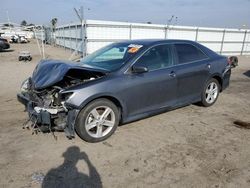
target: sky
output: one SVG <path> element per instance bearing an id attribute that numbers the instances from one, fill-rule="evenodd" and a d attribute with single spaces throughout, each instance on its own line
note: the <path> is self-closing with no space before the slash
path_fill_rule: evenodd
<path id="1" fill-rule="evenodd" d="M 167 24 L 171 17 L 174 15 L 174 19 L 172 20 L 172 24 L 179 25 L 212 27 L 231 28 L 250 28 L 250 0 L 0 0 L 0 23 L 7 22 L 7 13 L 8 11 L 10 21 L 16 23 L 21 23 L 22 20 L 26 20 L 29 23 L 49 25 L 51 19 L 55 17 L 58 19 L 58 25 L 66 24 L 72 22 L 76 22 L 79 21 L 73 9 L 74 8 L 80 9 L 80 6 L 84 6 L 84 14 L 85 18 L 90 19 L 116 21 L 138 22 L 143 23 L 150 22 L 156 24 Z"/>

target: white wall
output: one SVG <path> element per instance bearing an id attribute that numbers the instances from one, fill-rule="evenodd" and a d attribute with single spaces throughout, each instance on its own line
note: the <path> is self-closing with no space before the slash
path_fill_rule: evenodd
<path id="1" fill-rule="evenodd" d="M 195 27 L 158 25 L 154 24 L 145 24 L 121 22 L 104 21 L 92 20 L 86 20 L 86 30 L 86 35 L 87 42 L 86 46 L 88 54 L 93 52 L 98 49 L 104 46 L 113 42 L 130 39 L 146 39 L 150 38 L 159 39 L 186 39 L 196 41 L 202 44 L 219 53 L 227 55 L 236 54 L 234 55 L 244 54 L 242 55 L 250 54 L 250 30 L 215 28 Z M 78 23 L 72 23 L 74 24 L 65 25 L 61 26 L 56 29 L 56 43 L 61 46 L 75 50 L 81 51 L 81 25 Z"/>

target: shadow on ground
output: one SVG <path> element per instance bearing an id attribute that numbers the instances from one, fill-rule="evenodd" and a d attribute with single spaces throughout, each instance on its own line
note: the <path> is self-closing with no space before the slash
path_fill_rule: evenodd
<path id="1" fill-rule="evenodd" d="M 243 73 L 243 74 L 248 77 L 250 77 L 250 70 L 247 71 Z"/>
<path id="2" fill-rule="evenodd" d="M 2 49 L 1 51 L 0 49 L 0 53 L 5 52 L 13 52 L 15 50 L 11 49 L 7 49 L 7 50 Z"/>
<path id="3" fill-rule="evenodd" d="M 51 169 L 46 175 L 44 179 L 42 184 L 42 188 L 73 188 L 92 187 L 101 188 L 102 186 L 101 178 L 95 167 L 93 165 L 85 152 L 80 152 L 80 151 L 79 147 L 73 146 L 68 148 L 66 152 L 63 153 L 64 161 L 64 163 L 58 167 L 54 169 Z M 78 171 L 76 165 L 79 160 L 84 160 L 81 162 L 85 161 L 88 167 L 89 175 L 87 175 Z"/>

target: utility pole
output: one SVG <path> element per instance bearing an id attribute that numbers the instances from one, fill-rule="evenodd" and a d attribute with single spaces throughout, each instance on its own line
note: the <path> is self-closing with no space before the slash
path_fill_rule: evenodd
<path id="1" fill-rule="evenodd" d="M 10 22 L 9 13 L 7 9 L 6 13 L 9 26 L 10 31 L 11 31 Z"/>
<path id="2" fill-rule="evenodd" d="M 44 40 L 45 35 L 44 37 L 45 33 L 44 27 L 42 27 L 42 32 L 41 36 L 42 34 L 41 38 L 42 42 L 41 40 L 42 50 L 42 58 L 45 59 L 45 55 L 44 42 L 45 38 Z"/>
<path id="3" fill-rule="evenodd" d="M 86 23 L 84 17 L 84 9 L 82 5 L 80 8 L 80 13 L 75 7 L 74 10 L 75 12 L 80 21 L 81 25 L 81 31 L 80 29 L 81 39 L 81 47 L 82 57 L 85 57 L 86 55 Z"/>
<path id="4" fill-rule="evenodd" d="M 165 39 L 169 38 L 168 37 L 168 34 L 169 26 L 173 19 L 174 19 L 174 15 L 173 14 L 169 20 L 168 20 L 165 30 Z M 176 16 L 176 18 L 177 18 L 177 17 Z"/>

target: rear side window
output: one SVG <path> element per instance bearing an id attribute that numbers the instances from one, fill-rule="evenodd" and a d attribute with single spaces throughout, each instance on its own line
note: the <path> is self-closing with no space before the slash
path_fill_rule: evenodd
<path id="1" fill-rule="evenodd" d="M 192 45 L 188 44 L 175 44 L 176 51 L 178 58 L 179 65 L 180 64 L 196 61 L 203 60 L 207 58 L 208 58 L 201 50 Z"/>

